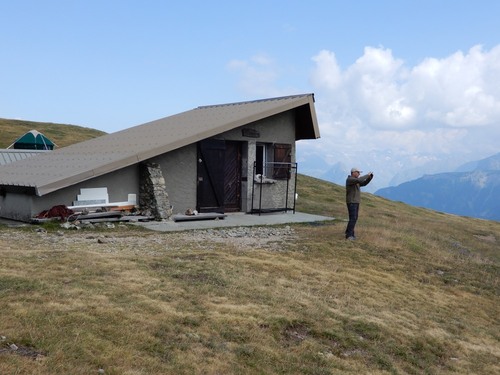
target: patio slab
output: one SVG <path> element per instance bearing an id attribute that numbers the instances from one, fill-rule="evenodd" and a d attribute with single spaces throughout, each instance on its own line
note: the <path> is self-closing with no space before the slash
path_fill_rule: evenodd
<path id="1" fill-rule="evenodd" d="M 227 227 L 250 226 L 281 225 L 280 224 L 315 222 L 332 221 L 336 218 L 297 212 L 279 212 L 277 213 L 249 214 L 243 213 L 227 213 L 223 219 L 205 220 L 181 221 L 176 222 L 171 220 L 142 222 L 134 222 L 133 224 L 139 226 L 144 227 L 150 230 L 159 231 L 178 231 L 204 229 L 210 229 Z"/>

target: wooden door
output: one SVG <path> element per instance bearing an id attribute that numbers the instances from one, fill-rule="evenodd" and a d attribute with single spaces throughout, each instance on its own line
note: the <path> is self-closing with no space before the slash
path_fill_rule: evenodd
<path id="1" fill-rule="evenodd" d="M 224 173 L 224 210 L 231 212 L 236 212 L 241 210 L 241 142 L 227 141 L 226 142 Z"/>
<path id="2" fill-rule="evenodd" d="M 239 211 L 241 207 L 241 144 L 238 142 L 211 139 L 198 142 L 197 210 L 200 212 L 212 212 Z"/>

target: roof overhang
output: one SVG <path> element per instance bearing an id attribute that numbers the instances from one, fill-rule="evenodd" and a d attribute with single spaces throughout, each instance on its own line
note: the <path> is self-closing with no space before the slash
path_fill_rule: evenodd
<path id="1" fill-rule="evenodd" d="M 132 165 L 197 142 L 287 111 L 293 111 L 295 120 L 295 140 L 320 138 L 314 103 L 314 94 L 304 94 L 291 96 L 244 102 L 199 107 L 188 111 L 123 130 L 52 151 L 48 153 L 0 167 L 0 186 L 10 186 L 27 187 L 39 197 L 61 189 Z"/>

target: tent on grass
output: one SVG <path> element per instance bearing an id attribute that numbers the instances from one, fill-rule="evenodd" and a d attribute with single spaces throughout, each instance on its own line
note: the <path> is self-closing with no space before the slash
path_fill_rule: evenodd
<path id="1" fill-rule="evenodd" d="M 55 145 L 52 141 L 43 134 L 35 130 L 31 130 L 19 138 L 10 146 L 8 148 L 20 149 L 41 150 L 54 150 Z"/>

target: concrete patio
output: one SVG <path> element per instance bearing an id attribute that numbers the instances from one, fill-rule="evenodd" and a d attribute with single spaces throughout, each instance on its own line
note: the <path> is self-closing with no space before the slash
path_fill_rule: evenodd
<path id="1" fill-rule="evenodd" d="M 315 222 L 332 221 L 336 218 L 297 212 L 279 212 L 277 213 L 247 214 L 243 213 L 230 213 L 223 219 L 218 219 L 182 221 L 175 222 L 170 220 L 166 221 L 135 222 L 132 224 L 156 231 L 179 231 L 201 229 L 210 229 L 228 227 L 251 226 L 255 226 L 276 225 L 294 223 L 304 223 Z"/>

